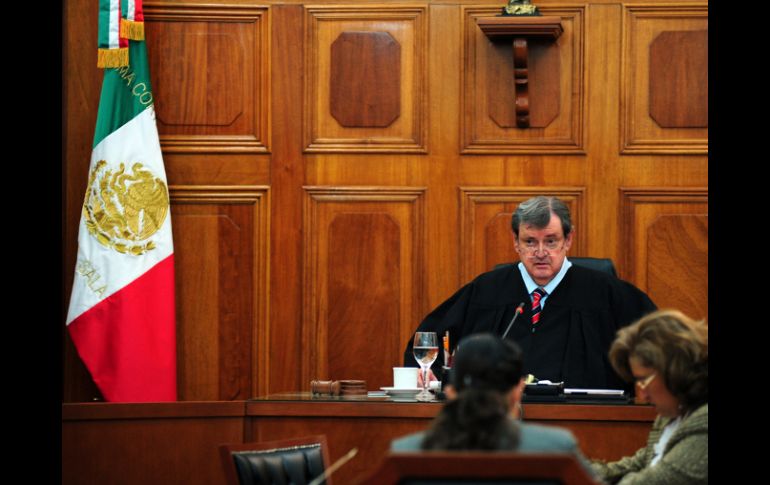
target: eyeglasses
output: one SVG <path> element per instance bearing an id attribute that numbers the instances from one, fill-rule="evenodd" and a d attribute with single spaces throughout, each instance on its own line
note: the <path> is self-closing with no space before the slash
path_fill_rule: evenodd
<path id="1" fill-rule="evenodd" d="M 654 372 L 653 373 L 646 377 L 641 379 L 636 379 L 636 383 L 641 390 L 645 390 L 654 379 L 657 375 L 657 374 L 658 373 Z"/>
<path id="2" fill-rule="evenodd" d="M 564 239 L 560 238 L 548 238 L 542 242 L 531 239 L 519 242 L 519 249 L 527 253 L 534 253 L 540 251 L 547 252 L 559 250 L 563 244 Z"/>

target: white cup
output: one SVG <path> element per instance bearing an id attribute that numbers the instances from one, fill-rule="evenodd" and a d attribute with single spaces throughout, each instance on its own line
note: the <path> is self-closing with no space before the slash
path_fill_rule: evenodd
<path id="1" fill-rule="evenodd" d="M 419 368 L 413 367 L 393 367 L 393 371 L 394 389 L 413 389 L 417 388 L 417 381 Z"/>

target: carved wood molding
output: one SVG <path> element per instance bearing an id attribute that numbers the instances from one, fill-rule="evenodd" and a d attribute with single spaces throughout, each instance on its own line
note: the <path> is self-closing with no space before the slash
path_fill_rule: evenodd
<path id="1" fill-rule="evenodd" d="M 540 7 L 543 15 L 559 18 L 564 32 L 553 45 L 558 47 L 557 55 L 561 58 L 559 62 L 545 62 L 545 58 L 538 61 L 544 66 L 559 66 L 560 78 L 553 94 L 561 99 L 540 115 L 542 124 L 525 129 L 500 124 L 490 112 L 488 120 L 480 101 L 475 99 L 478 92 L 490 89 L 481 77 L 477 64 L 484 62 L 486 47 L 478 37 L 486 38 L 477 22 L 481 19 L 493 17 L 499 13 L 499 7 L 468 6 L 460 7 L 463 24 L 463 66 L 461 74 L 461 154 L 585 154 L 584 139 L 586 120 L 585 113 L 586 95 L 585 91 L 586 77 L 584 66 L 585 22 L 585 5 Z M 530 54 L 526 65 L 528 78 L 534 78 L 533 60 Z M 528 49 L 531 55 L 536 46 L 528 42 Z M 538 46 L 539 52 L 545 56 L 544 46 Z M 531 122 L 533 117 L 532 109 L 538 109 L 533 106 L 529 113 Z M 523 62 L 522 51 L 519 47 L 519 59 Z M 555 75 L 549 71 L 540 76 Z M 543 94 L 546 98 L 552 94 L 547 91 Z M 534 98 L 531 85 L 529 95 Z M 547 35 L 553 35 L 552 31 L 546 30 Z M 523 78 L 520 71 L 517 76 Z M 518 61 L 513 64 L 518 68 Z"/>
<path id="2" fill-rule="evenodd" d="M 640 233 L 638 228 L 640 212 L 645 206 L 655 206 L 655 217 L 673 214 L 681 215 L 686 214 L 699 215 L 704 213 L 703 208 L 708 212 L 708 187 L 620 187 L 619 192 L 620 202 L 619 206 L 620 248 L 619 252 L 622 256 L 622 265 L 618 268 L 620 277 L 633 283 L 641 289 L 647 291 L 646 268 L 648 264 L 646 256 L 646 241 L 643 245 L 640 238 L 646 236 Z M 651 220 L 649 224 L 655 221 Z"/>
<path id="3" fill-rule="evenodd" d="M 538 39 L 553 41 L 557 39 L 563 32 L 560 18 L 543 16 L 529 17 L 495 16 L 497 17 L 477 17 L 477 23 L 482 31 L 491 39 L 502 39 L 512 41 L 514 64 L 514 75 L 516 88 L 516 97 L 515 101 L 517 126 L 522 129 L 530 126 L 529 112 L 530 100 L 529 95 L 528 50 L 528 41 Z"/>
<path id="4" fill-rule="evenodd" d="M 245 132 L 222 134 L 199 132 L 207 125 L 189 125 L 174 123 L 168 126 L 177 126 L 181 128 L 175 133 L 163 134 L 163 123 L 159 121 L 160 140 L 163 153 L 183 153 L 198 154 L 221 153 L 269 153 L 271 129 L 270 124 L 270 33 L 269 8 L 265 6 L 221 4 L 181 4 L 165 2 L 144 2 L 144 11 L 146 22 L 204 22 L 216 27 L 234 23 L 242 23 L 253 24 L 253 36 L 243 48 L 246 53 L 252 55 L 253 71 L 244 74 L 247 80 L 253 80 L 253 85 L 244 87 L 245 99 L 241 99 L 242 105 L 234 108 L 239 110 L 231 120 L 242 120 L 242 116 L 249 116 L 246 110 L 253 110 L 253 117 L 244 122 L 249 128 Z M 180 100 L 171 100 L 159 97 L 156 103 L 178 103 Z M 156 79 L 161 73 L 150 72 Z M 218 90 L 226 86 L 213 86 Z M 242 70 L 243 66 L 237 68 Z"/>
<path id="5" fill-rule="evenodd" d="M 330 323 L 326 318 L 334 303 L 329 301 L 330 280 L 335 277 L 334 268 L 327 267 L 335 250 L 330 234 L 334 223 L 341 215 L 347 223 L 352 216 L 390 221 L 397 231 L 396 238 L 401 249 L 393 257 L 397 262 L 398 300 L 391 303 L 398 307 L 397 342 L 372 342 L 372 345 L 381 345 L 380 352 L 393 352 L 392 345 L 396 345 L 400 363 L 401 348 L 413 331 L 416 324 L 424 316 L 426 297 L 425 272 L 426 260 L 424 240 L 426 236 L 425 187 L 403 187 L 361 186 L 351 187 L 305 186 L 303 237 L 304 256 L 302 338 L 308 345 L 302 355 L 301 385 L 303 389 L 309 389 L 310 380 L 321 378 L 345 379 L 351 377 L 327 375 L 330 352 L 326 345 Z M 371 334 L 376 336 L 376 322 L 372 322 Z M 375 295 L 371 303 L 382 303 Z M 334 349 L 340 353 L 344 349 Z"/>
<path id="6" fill-rule="evenodd" d="M 250 239 L 254 242 L 252 258 L 253 289 L 252 298 L 254 320 L 252 324 L 253 332 L 253 339 L 251 343 L 251 392 L 253 396 L 265 395 L 269 389 L 270 348 L 269 343 L 270 332 L 269 315 L 270 289 L 270 230 L 271 218 L 269 186 L 169 185 L 169 193 L 172 206 L 189 205 L 245 205 L 252 206 L 253 220 L 253 233 Z"/>
<path id="7" fill-rule="evenodd" d="M 428 103 L 427 6 L 375 6 L 371 5 L 349 6 L 325 6 L 315 5 L 306 7 L 305 37 L 306 41 L 303 138 L 306 153 L 427 153 L 428 114 Z M 350 27 L 339 32 L 387 32 L 399 45 L 402 78 L 398 87 L 399 105 L 398 116 L 385 126 L 346 127 L 331 115 L 331 100 L 325 83 L 330 82 L 326 57 L 330 57 L 332 40 L 321 46 L 321 36 L 329 34 L 323 30 L 324 26 L 336 22 Z M 384 26 L 394 23 L 401 23 L 397 28 L 389 29 Z"/>
<path id="8" fill-rule="evenodd" d="M 708 4 L 693 3 L 683 4 L 624 5 L 623 30 L 621 52 L 620 99 L 620 154 L 669 154 L 704 155 L 708 153 L 708 127 L 670 128 L 662 127 L 655 121 L 650 113 L 650 84 L 649 80 L 650 60 L 650 44 L 661 31 L 677 31 L 682 32 L 703 30 L 708 28 Z"/>
<path id="9" fill-rule="evenodd" d="M 478 246 L 484 242 L 478 235 L 481 224 L 488 225 L 491 220 L 478 220 L 477 211 L 484 205 L 503 206 L 505 224 L 507 233 L 504 238 L 510 247 L 506 252 L 506 261 L 495 261 L 495 263 L 512 262 L 518 258 L 513 248 L 512 231 L 510 227 L 510 219 L 519 203 L 536 196 L 557 196 L 570 207 L 573 227 L 578 228 L 571 251 L 571 255 L 583 255 L 587 248 L 587 212 L 584 187 L 547 186 L 543 187 L 459 187 L 460 205 L 460 284 L 467 282 L 480 273 L 493 268 L 480 259 Z M 504 216 L 499 210 L 496 216 Z"/>

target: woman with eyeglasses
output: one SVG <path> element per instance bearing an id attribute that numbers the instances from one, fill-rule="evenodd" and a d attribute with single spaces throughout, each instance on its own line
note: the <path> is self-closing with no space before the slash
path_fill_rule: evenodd
<path id="1" fill-rule="evenodd" d="M 706 324 L 702 321 L 696 321 L 675 310 L 661 310 L 645 316 L 633 324 L 620 330 L 610 349 L 609 355 L 612 366 L 625 380 L 635 382 L 638 397 L 654 405 L 658 413 L 646 445 L 633 455 L 611 463 L 593 462 L 594 469 L 607 483 L 665 485 L 708 483 L 708 336 Z"/>

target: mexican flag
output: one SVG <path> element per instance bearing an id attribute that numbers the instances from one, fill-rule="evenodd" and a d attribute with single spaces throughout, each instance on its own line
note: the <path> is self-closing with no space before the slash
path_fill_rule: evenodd
<path id="1" fill-rule="evenodd" d="M 105 70 L 85 195 L 79 228 L 77 261 L 66 324 L 79 354 L 106 400 L 115 402 L 176 401 L 176 369 L 174 259 L 168 188 L 156 124 L 144 35 L 141 0 L 100 0 L 100 50 L 97 64 Z"/>

